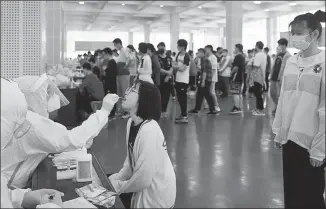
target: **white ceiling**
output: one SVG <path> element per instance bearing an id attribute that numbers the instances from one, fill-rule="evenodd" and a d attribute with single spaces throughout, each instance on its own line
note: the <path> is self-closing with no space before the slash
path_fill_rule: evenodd
<path id="1" fill-rule="evenodd" d="M 119 31 L 143 31 L 143 24 L 149 24 L 152 31 L 169 31 L 170 14 L 179 13 L 180 17 L 180 32 L 187 32 L 201 29 L 210 30 L 215 30 L 221 27 L 225 26 L 225 6 L 226 2 L 220 1 L 85 1 L 84 4 L 80 4 L 79 1 L 62 1 L 63 5 L 63 9 L 68 30 L 79 30 L 108 31 L 112 30 Z M 320 9 L 324 10 L 325 6 L 325 1 L 262 1 L 261 4 L 256 4 L 252 1 L 243 1 L 244 17 L 244 21 L 250 21 L 283 15 L 298 12 L 302 12 L 315 9 Z M 289 3 L 297 3 L 293 7 Z"/>

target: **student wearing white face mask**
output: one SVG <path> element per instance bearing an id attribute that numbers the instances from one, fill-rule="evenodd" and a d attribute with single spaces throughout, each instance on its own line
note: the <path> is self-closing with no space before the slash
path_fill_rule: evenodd
<path id="1" fill-rule="evenodd" d="M 318 42 L 321 36 L 322 32 L 321 22 L 325 22 L 325 13 L 319 10 L 314 14 L 308 13 L 297 16 L 290 24 L 292 36 L 290 37 L 294 47 L 300 50 L 298 54 L 289 58 L 285 66 L 280 95 L 275 118 L 273 124 L 273 132 L 276 134 L 275 139 L 275 146 L 278 148 L 283 148 L 283 167 L 284 189 L 284 196 L 285 208 L 325 208 L 325 204 L 323 195 L 325 187 L 324 173 L 325 161 L 325 51 L 318 49 Z"/>
<path id="2" fill-rule="evenodd" d="M 164 136 L 160 127 L 157 122 L 160 118 L 161 110 L 161 104 L 160 93 L 157 87 L 151 83 L 139 80 L 125 92 L 126 97 L 122 104 L 123 109 L 130 113 L 131 117 L 128 122 L 126 130 L 127 132 L 126 137 L 127 155 L 122 168 L 119 172 L 110 176 L 109 179 L 119 194 L 122 194 L 122 200 L 127 208 L 173 208 L 176 196 L 176 178 L 172 163 L 169 157 Z M 131 200 L 124 195 L 126 193 L 132 193 Z"/>
<path id="3" fill-rule="evenodd" d="M 57 100 L 55 105 L 48 104 L 48 98 L 50 98 L 55 94 L 60 95 L 59 91 L 56 87 L 48 78 L 45 74 L 35 80 L 33 76 L 26 76 L 17 80 L 18 84 L 14 82 L 10 82 L 2 78 L 1 81 L 1 169 L 2 173 L 8 180 L 8 188 L 25 188 L 30 177 L 37 166 L 49 153 L 57 153 L 67 151 L 72 151 L 87 146 L 91 146 L 93 138 L 97 136 L 98 134 L 108 121 L 108 116 L 114 105 L 118 99 L 118 95 L 109 94 L 104 98 L 102 108 L 92 115 L 78 127 L 69 130 L 64 126 L 49 119 L 39 114 L 47 112 L 50 109 L 57 109 Z M 61 104 L 66 100 L 62 94 L 60 97 Z M 11 97 L 15 97 L 15 101 L 11 101 Z M 19 90 L 19 86 L 24 94 Z M 19 91 L 20 94 L 14 93 Z M 34 110 L 40 113 L 33 112 Z"/>

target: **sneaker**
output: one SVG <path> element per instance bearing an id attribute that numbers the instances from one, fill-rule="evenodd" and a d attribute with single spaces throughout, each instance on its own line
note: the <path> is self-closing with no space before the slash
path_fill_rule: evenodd
<path id="1" fill-rule="evenodd" d="M 189 111 L 188 110 L 188 114 L 198 114 L 200 112 L 194 109 Z"/>
<path id="2" fill-rule="evenodd" d="M 242 112 L 241 108 L 238 108 L 234 106 L 229 113 L 230 114 L 238 114 Z"/>
<path id="3" fill-rule="evenodd" d="M 175 122 L 177 124 L 184 124 L 188 123 L 188 118 L 183 116 L 181 116 L 177 118 L 176 117 Z"/>
<path id="4" fill-rule="evenodd" d="M 251 114 L 255 115 L 253 116 L 265 116 L 265 112 L 262 110 L 257 110 Z"/>
<path id="5" fill-rule="evenodd" d="M 176 99 L 176 97 L 172 97 L 172 100 L 175 101 Z"/>
<path id="6" fill-rule="evenodd" d="M 217 106 L 215 107 L 215 108 L 218 114 L 219 112 L 220 114 L 221 110 L 219 106 Z"/>
<path id="7" fill-rule="evenodd" d="M 124 113 L 122 116 L 123 119 L 128 119 L 130 117 L 129 113 Z"/>
<path id="8" fill-rule="evenodd" d="M 219 113 L 215 110 L 213 111 L 211 111 L 206 114 L 208 115 L 217 115 Z"/>
<path id="9" fill-rule="evenodd" d="M 161 119 L 166 118 L 167 118 L 167 112 L 162 112 L 161 115 Z"/>

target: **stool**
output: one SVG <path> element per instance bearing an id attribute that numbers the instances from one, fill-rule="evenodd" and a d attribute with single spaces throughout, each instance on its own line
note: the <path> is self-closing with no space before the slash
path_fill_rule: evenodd
<path id="1" fill-rule="evenodd" d="M 102 105 L 102 101 L 93 101 L 89 104 L 91 104 L 91 109 L 92 107 L 93 112 L 97 112 L 96 111 L 101 109 Z M 106 123 L 103 128 L 103 129 L 107 128 L 107 123 Z"/>

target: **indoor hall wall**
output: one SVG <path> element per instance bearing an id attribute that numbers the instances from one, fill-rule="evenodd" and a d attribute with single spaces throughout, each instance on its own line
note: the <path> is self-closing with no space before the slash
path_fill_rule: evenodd
<path id="1" fill-rule="evenodd" d="M 258 20 L 246 22 L 243 23 L 243 33 L 242 44 L 244 48 L 244 52 L 247 52 L 248 49 L 252 49 L 255 48 L 256 42 L 261 41 L 264 43 L 264 47 L 268 47 L 271 48 L 271 46 L 268 46 L 267 43 L 267 32 L 266 28 L 267 20 L 265 19 L 261 19 L 263 20 Z M 232 50 L 231 53 L 235 49 L 228 49 L 229 51 Z"/>
<path id="2" fill-rule="evenodd" d="M 111 42 L 116 38 L 120 38 L 122 41 L 124 47 L 125 47 L 129 44 L 128 41 L 128 32 L 112 31 L 69 31 L 68 29 L 67 34 L 67 39 L 66 43 L 67 49 L 67 58 L 76 58 L 80 53 L 84 53 L 85 52 L 81 52 L 75 51 L 75 41 L 94 41 L 107 42 Z M 103 46 L 102 49 L 103 49 L 108 46 Z"/>
<path id="3" fill-rule="evenodd" d="M 12 79 L 24 75 L 39 75 L 45 72 L 46 48 L 46 32 L 45 1 L 1 1 L 1 76 Z"/>
<path id="4" fill-rule="evenodd" d="M 207 32 L 201 31 L 203 32 L 194 32 L 193 35 L 193 50 L 196 51 L 200 48 L 202 48 L 206 46 L 207 45 L 212 45 L 214 49 L 215 49 L 222 44 L 220 40 L 220 38 L 219 34 L 212 32 Z M 170 36 L 169 32 L 152 32 L 150 35 L 150 42 L 156 47 L 158 43 L 163 42 L 165 43 L 167 51 L 168 50 L 170 50 Z M 133 40 L 134 46 L 137 50 L 139 42 L 144 42 L 144 36 L 143 32 L 133 32 Z M 180 39 L 184 39 L 188 42 L 188 46 L 187 50 L 189 50 L 190 38 L 190 33 L 182 32 L 179 36 Z"/>

